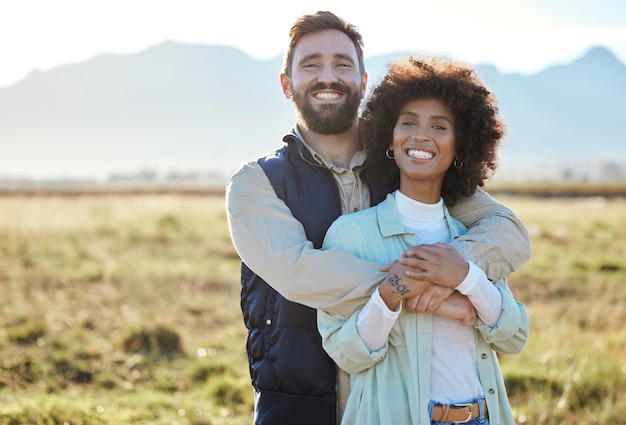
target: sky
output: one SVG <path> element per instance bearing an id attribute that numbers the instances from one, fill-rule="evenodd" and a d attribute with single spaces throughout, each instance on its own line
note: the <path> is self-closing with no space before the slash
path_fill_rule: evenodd
<path id="1" fill-rule="evenodd" d="M 407 51 L 447 56 L 472 63 L 492 63 L 501 71 L 531 74 L 551 65 L 570 62 L 583 55 L 590 47 L 601 45 L 610 49 L 622 62 L 626 63 L 626 1 L 620 0 L 354 0 L 309 1 L 275 0 L 0 0 L 0 87 L 8 87 L 20 81 L 33 70 L 46 71 L 67 63 L 80 63 L 100 54 L 126 54 L 135 53 L 168 40 L 194 44 L 216 44 L 236 47 L 256 59 L 271 59 L 283 54 L 290 26 L 299 16 L 319 10 L 330 10 L 357 26 L 364 36 L 366 56 L 397 51 Z"/>

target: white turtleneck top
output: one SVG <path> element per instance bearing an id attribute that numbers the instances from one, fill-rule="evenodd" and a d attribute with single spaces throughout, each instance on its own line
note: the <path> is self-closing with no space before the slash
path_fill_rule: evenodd
<path id="1" fill-rule="evenodd" d="M 462 325 L 456 320 L 434 314 L 433 321 L 433 332 L 431 382 L 431 400 L 444 403 L 453 403 L 462 400 L 468 400 L 483 395 L 477 369 L 475 328 Z M 394 196 L 402 223 L 407 230 L 416 234 L 419 244 L 450 243 L 451 236 L 444 212 L 444 206 L 442 198 L 437 204 L 425 204 L 414 200 L 396 190 Z M 502 301 L 499 291 L 487 278 L 484 272 L 474 264 L 468 261 L 469 269 L 467 276 L 455 289 L 468 297 L 483 322 L 490 326 L 495 326 L 501 313 Z M 401 311 L 402 305 L 395 311 L 389 310 L 377 290 L 357 317 L 357 331 L 370 351 L 378 350 L 384 345 L 395 322 Z"/>

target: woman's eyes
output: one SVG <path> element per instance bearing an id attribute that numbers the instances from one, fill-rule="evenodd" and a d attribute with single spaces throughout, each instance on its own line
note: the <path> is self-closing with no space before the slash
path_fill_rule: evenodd
<path id="1" fill-rule="evenodd" d="M 446 130 L 447 128 L 447 126 L 443 124 L 437 123 L 435 123 L 430 126 L 430 127 L 434 129 L 441 130 Z M 419 124 L 414 121 L 404 121 L 403 120 L 402 125 L 407 126 L 416 126 Z"/>

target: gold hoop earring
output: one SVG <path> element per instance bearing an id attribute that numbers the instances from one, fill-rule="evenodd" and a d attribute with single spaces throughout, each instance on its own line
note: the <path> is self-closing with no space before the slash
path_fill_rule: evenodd
<path id="1" fill-rule="evenodd" d="M 454 167 L 457 169 L 461 169 L 463 167 L 464 163 L 462 161 L 458 161 L 458 158 L 455 158 L 453 162 Z"/>
<path id="2" fill-rule="evenodd" d="M 395 157 L 393 153 L 393 150 L 391 150 L 388 148 L 385 153 L 386 157 L 392 160 L 396 158 Z"/>

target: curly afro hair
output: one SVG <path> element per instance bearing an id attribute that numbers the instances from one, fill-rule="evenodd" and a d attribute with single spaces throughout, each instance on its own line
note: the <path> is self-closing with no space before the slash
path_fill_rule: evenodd
<path id="1" fill-rule="evenodd" d="M 393 139 L 393 130 L 402 107 L 410 100 L 432 98 L 442 101 L 454 115 L 458 165 L 463 164 L 459 169 L 452 164 L 445 174 L 441 194 L 446 205 L 451 206 L 462 197 L 471 196 L 496 169 L 497 151 L 505 130 L 503 122 L 499 119 L 495 97 L 482 84 L 476 71 L 469 67 L 450 60 L 436 59 L 420 59 L 410 57 L 396 59 L 390 63 L 387 74 L 369 95 L 362 114 L 363 121 L 362 139 L 368 154 L 365 164 L 368 176 L 390 192 L 399 188 L 400 171 L 394 161 L 388 159 L 385 153 Z"/>

